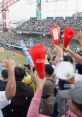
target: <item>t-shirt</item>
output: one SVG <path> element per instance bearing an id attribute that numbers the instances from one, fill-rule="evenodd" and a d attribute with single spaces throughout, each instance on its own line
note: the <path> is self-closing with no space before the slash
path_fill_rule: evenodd
<path id="1" fill-rule="evenodd" d="M 54 80 L 53 78 L 51 79 L 46 79 L 46 82 L 44 86 L 41 100 L 40 109 L 40 114 L 47 115 L 49 116 L 52 115 L 52 114 L 54 110 L 54 91 L 55 87 L 54 83 L 55 85 Z"/>
<path id="2" fill-rule="evenodd" d="M 5 94 L 5 91 L 0 91 L 0 117 L 4 117 L 3 116 L 1 109 L 2 109 L 9 104 L 10 104 L 11 101 L 10 100 L 8 101 Z"/>
<path id="3" fill-rule="evenodd" d="M 29 86 L 31 86 L 33 89 L 35 93 L 36 90 L 36 85 L 34 84 L 30 75 L 29 75 L 23 79 L 22 82 Z"/>

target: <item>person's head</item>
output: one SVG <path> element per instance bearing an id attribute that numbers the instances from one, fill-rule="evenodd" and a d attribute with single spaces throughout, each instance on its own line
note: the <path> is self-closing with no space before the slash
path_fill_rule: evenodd
<path id="1" fill-rule="evenodd" d="M 33 72 L 33 74 L 36 70 L 34 66 L 32 70 Z"/>
<path id="2" fill-rule="evenodd" d="M 29 64 L 28 64 L 24 64 L 25 68 L 27 68 L 29 71 L 31 68 Z"/>
<path id="3" fill-rule="evenodd" d="M 61 91 L 60 96 L 63 98 L 67 99 L 67 102 L 69 107 L 71 111 L 78 115 L 79 116 L 77 117 L 82 117 L 82 86 L 82 82 L 77 83 L 75 84 L 73 89 Z M 80 115 L 81 115 L 81 116 L 80 116 Z"/>
<path id="4" fill-rule="evenodd" d="M 45 67 L 45 75 L 47 76 L 51 76 L 52 75 L 54 71 L 53 67 L 49 64 L 46 64 Z"/>
<path id="5" fill-rule="evenodd" d="M 73 63 L 73 60 L 71 56 L 67 55 L 64 56 L 64 61 L 67 61 Z"/>
<path id="6" fill-rule="evenodd" d="M 22 81 L 23 79 L 26 75 L 26 73 L 24 69 L 20 67 L 15 67 L 15 77 L 16 81 Z"/>
<path id="7" fill-rule="evenodd" d="M 72 63 L 64 61 L 59 63 L 58 63 L 55 68 L 55 73 L 57 77 L 58 78 L 71 84 L 73 84 L 75 81 L 75 67 Z"/>
<path id="8" fill-rule="evenodd" d="M 29 75 L 31 71 L 31 66 L 28 64 L 24 64 L 25 70 Z"/>
<path id="9" fill-rule="evenodd" d="M 8 78 L 8 71 L 9 70 L 5 69 L 1 72 L 1 76 L 3 80 L 7 80 Z"/>
<path id="10" fill-rule="evenodd" d="M 47 59 L 48 63 L 52 64 L 51 63 L 50 58 L 48 56 Z"/>

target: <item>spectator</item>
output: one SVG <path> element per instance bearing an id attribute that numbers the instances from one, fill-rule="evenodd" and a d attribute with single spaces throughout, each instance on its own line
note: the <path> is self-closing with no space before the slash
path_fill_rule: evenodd
<path id="1" fill-rule="evenodd" d="M 69 109 L 67 112 L 66 111 L 64 115 L 60 116 L 61 117 L 70 117 L 68 116 L 73 117 L 81 117 L 82 115 L 82 83 L 81 81 L 78 85 L 78 83 L 74 85 L 74 88 L 69 90 L 61 91 L 60 95 L 61 95 L 62 98 L 67 98 L 68 100 L 67 102 L 69 106 L 70 111 Z M 27 116 L 28 117 L 50 117 L 45 115 L 39 114 L 39 108 L 41 101 L 41 99 L 43 88 L 45 84 L 45 77 L 44 80 L 42 80 L 37 77 L 36 80 L 36 81 L 38 85 L 36 92 L 31 102 L 31 104 L 29 108 L 29 110 Z M 33 111 L 34 109 L 34 113 Z M 77 94 L 79 95 L 76 95 Z"/>
<path id="2" fill-rule="evenodd" d="M 40 78 L 38 78 L 38 76 L 36 74 L 37 90 L 36 91 L 35 94 L 31 102 L 31 104 L 28 111 L 27 117 L 39 117 L 39 116 L 42 116 L 39 114 L 39 107 L 40 107 L 40 103 L 41 103 L 42 90 L 43 91 L 43 88 L 46 81 L 45 77 L 44 80 L 41 80 Z M 43 117 L 49 117 L 45 115 L 45 116 L 42 115 Z M 34 113 L 33 110 L 34 110 Z M 35 109 L 35 110 L 34 110 Z"/>
<path id="3" fill-rule="evenodd" d="M 26 117 L 27 112 L 32 98 L 33 96 L 33 91 L 31 87 L 27 85 L 26 86 L 23 82 L 22 84 L 22 80 L 26 74 L 23 68 L 19 67 L 16 67 L 15 70 L 16 86 L 17 84 L 16 91 L 17 89 L 15 97 L 12 99 L 11 104 L 3 109 L 3 111 L 4 117 Z"/>
<path id="4" fill-rule="evenodd" d="M 8 70 L 8 80 L 7 85 L 5 91 L 0 91 L 0 109 L 2 109 L 9 104 L 10 104 L 11 101 L 10 100 L 15 96 L 16 90 L 15 76 L 14 71 L 15 65 L 14 61 L 1 61 L 1 65 L 7 68 Z M 1 110 L 0 111 L 0 117 L 3 117 Z"/>
<path id="5" fill-rule="evenodd" d="M 70 110 L 65 113 L 62 117 L 70 117 L 68 116 L 73 117 L 81 117 L 82 115 L 82 82 L 75 84 L 74 88 L 69 90 L 62 91 L 61 93 L 61 97 L 65 98 L 66 100 L 67 98 L 67 102 Z"/>
<path id="6" fill-rule="evenodd" d="M 45 72 L 46 82 L 44 86 L 42 96 L 40 108 L 40 113 L 44 115 L 51 116 L 54 110 L 54 96 L 55 82 L 52 76 L 52 75 L 54 71 L 53 67 L 51 65 L 47 64 L 45 66 Z"/>

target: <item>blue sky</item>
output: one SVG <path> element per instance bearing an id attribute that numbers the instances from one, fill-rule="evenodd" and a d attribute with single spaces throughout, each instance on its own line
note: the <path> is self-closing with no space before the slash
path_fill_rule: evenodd
<path id="1" fill-rule="evenodd" d="M 62 0 L 55 2 L 52 2 L 54 1 L 56 0 L 49 0 L 49 1 L 53 1 L 51 2 L 47 3 L 45 1 L 47 0 L 42 0 L 42 18 L 46 18 L 48 16 L 53 16 L 51 15 L 56 16 L 61 16 L 70 15 L 75 12 L 78 8 L 78 11 L 82 11 L 82 0 Z M 12 20 L 17 20 L 15 21 L 19 20 L 23 20 L 28 19 L 31 17 L 37 16 L 36 15 L 36 0 L 20 0 L 20 1 L 16 3 L 9 8 L 9 19 Z M 1 13 L 0 15 L 0 20 L 1 18 Z M 1 3 L 2 0 L 0 0 Z"/>

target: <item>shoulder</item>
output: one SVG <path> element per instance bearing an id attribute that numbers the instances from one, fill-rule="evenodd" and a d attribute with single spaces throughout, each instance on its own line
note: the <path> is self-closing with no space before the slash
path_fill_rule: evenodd
<path id="1" fill-rule="evenodd" d="M 5 93 L 5 91 L 0 91 L 0 103 L 1 101 L 2 100 L 7 100 Z"/>
<path id="2" fill-rule="evenodd" d="M 50 87 L 54 86 L 55 82 L 53 78 L 51 79 L 47 79 L 45 85 L 45 86 L 49 86 L 47 87 L 52 86 Z"/>
<path id="3" fill-rule="evenodd" d="M 9 105 L 11 101 L 9 100 L 7 100 L 7 98 L 5 94 L 5 91 L 0 91 L 0 109 L 1 109 L 8 105 L 8 103 Z"/>
<path id="4" fill-rule="evenodd" d="M 29 96 L 33 97 L 34 93 L 33 89 L 31 89 L 33 88 L 21 82 L 18 82 L 17 85 L 16 97 L 17 95 L 21 95 L 26 96 L 24 95 L 31 97 Z"/>

